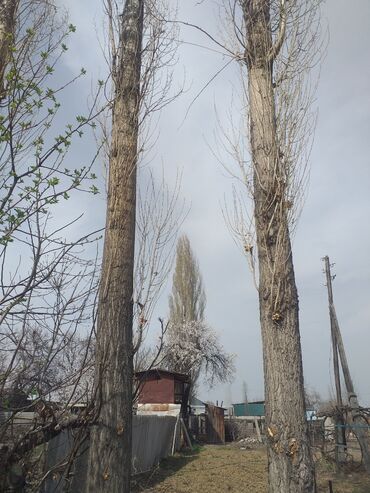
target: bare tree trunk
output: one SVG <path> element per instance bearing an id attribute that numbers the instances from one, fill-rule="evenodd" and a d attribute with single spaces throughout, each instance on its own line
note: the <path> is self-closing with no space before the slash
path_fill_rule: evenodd
<path id="1" fill-rule="evenodd" d="M 16 12 L 19 0 L 0 0 L 0 99 L 2 99 L 4 91 L 4 74 L 9 55 L 9 49 L 11 45 L 14 32 L 14 28 Z"/>
<path id="2" fill-rule="evenodd" d="M 130 491 L 132 419 L 132 382 L 133 372 L 132 365 L 133 351 L 132 344 L 134 251 L 135 229 L 136 182 L 138 127 L 142 35 L 143 27 L 143 0 L 126 0 L 121 22 L 120 43 L 117 64 L 114 71 L 115 93 L 113 112 L 112 139 L 109 168 L 108 203 L 103 263 L 100 289 L 97 337 L 96 371 L 97 404 L 100 408 L 98 420 L 91 433 L 88 476 L 86 492 L 126 493 Z"/>
<path id="3" fill-rule="evenodd" d="M 242 3 L 247 32 L 246 58 L 248 67 L 248 86 L 250 109 L 250 133 L 252 158 L 254 169 L 254 189 L 255 217 L 259 265 L 259 296 L 265 380 L 266 414 L 268 445 L 269 493 L 299 493 L 315 491 L 315 479 L 305 414 L 303 375 L 298 316 L 298 298 L 295 280 L 287 213 L 286 184 L 286 174 L 284 168 L 284 158 L 279 148 L 276 125 L 273 73 L 273 49 L 270 20 L 270 0 L 246 0 Z"/>

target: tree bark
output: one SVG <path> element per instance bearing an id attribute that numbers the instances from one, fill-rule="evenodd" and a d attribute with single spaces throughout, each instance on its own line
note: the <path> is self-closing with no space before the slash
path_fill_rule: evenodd
<path id="1" fill-rule="evenodd" d="M 273 78 L 272 41 L 270 18 L 270 0 L 245 0 L 243 6 L 247 40 L 246 59 L 248 70 L 248 86 L 250 114 L 250 133 L 252 160 L 254 168 L 254 188 L 255 218 L 259 265 L 259 297 L 265 381 L 266 415 L 268 455 L 269 493 L 312 493 L 316 491 L 313 460 L 311 453 L 305 414 L 304 388 L 298 312 L 298 296 L 296 287 L 287 214 L 288 203 L 286 195 L 286 176 L 283 157 L 279 146 L 276 126 Z"/>
<path id="2" fill-rule="evenodd" d="M 130 491 L 131 464 L 133 349 L 132 344 L 134 246 L 135 236 L 136 180 L 140 86 L 141 55 L 143 24 L 143 0 L 126 0 L 121 22 L 120 44 L 117 62 L 114 72 L 115 94 L 112 118 L 112 138 L 109 168 L 108 199 L 105 238 L 98 311 L 96 363 L 96 380 L 97 404 L 99 412 L 98 419 L 91 432 L 88 475 L 86 492 L 126 493 Z"/>
<path id="3" fill-rule="evenodd" d="M 9 59 L 9 50 L 13 41 L 14 33 L 15 18 L 19 0 L 0 0 L 0 101 L 4 96 L 4 79 L 5 69 Z"/>

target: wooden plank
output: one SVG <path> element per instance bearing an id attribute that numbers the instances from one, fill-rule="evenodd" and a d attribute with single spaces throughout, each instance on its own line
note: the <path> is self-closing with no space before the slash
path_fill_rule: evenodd
<path id="1" fill-rule="evenodd" d="M 259 424 L 257 418 L 255 418 L 254 420 L 257 436 L 259 444 L 260 443 L 262 443 L 262 439 L 260 431 Z"/>
<path id="2" fill-rule="evenodd" d="M 193 450 L 193 449 L 190 437 L 188 433 L 188 431 L 185 424 L 182 417 L 181 419 L 180 417 L 180 422 L 183 429 L 186 440 L 190 449 Z"/>

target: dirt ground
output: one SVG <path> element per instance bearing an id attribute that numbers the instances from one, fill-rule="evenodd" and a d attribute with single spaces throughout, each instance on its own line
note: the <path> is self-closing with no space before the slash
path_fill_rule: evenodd
<path id="1" fill-rule="evenodd" d="M 257 493 L 267 493 L 267 467 L 266 452 L 264 448 L 242 449 L 238 446 L 229 445 L 225 446 L 210 446 L 200 447 L 192 452 L 183 453 L 165 460 L 151 474 L 145 475 L 135 481 L 134 488 L 134 493 Z M 329 492 L 328 481 L 332 481 L 334 493 L 370 493 L 370 479 L 358 468 L 339 474 L 335 473 L 335 469 L 331 464 L 320 461 L 317 466 L 318 493 Z"/>

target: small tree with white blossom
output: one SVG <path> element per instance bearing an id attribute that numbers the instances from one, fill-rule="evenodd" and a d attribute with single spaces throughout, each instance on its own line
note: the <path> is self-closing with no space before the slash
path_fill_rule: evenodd
<path id="1" fill-rule="evenodd" d="M 225 382 L 230 380 L 235 370 L 234 365 L 234 355 L 227 353 L 221 344 L 215 331 L 207 324 L 203 321 L 200 320 L 196 321 L 185 321 L 181 324 L 171 324 L 167 332 L 164 350 L 164 360 L 166 367 L 170 370 L 187 374 L 191 377 L 192 387 L 200 375 L 203 375 L 205 382 L 212 386 L 216 381 L 221 382 Z"/>

